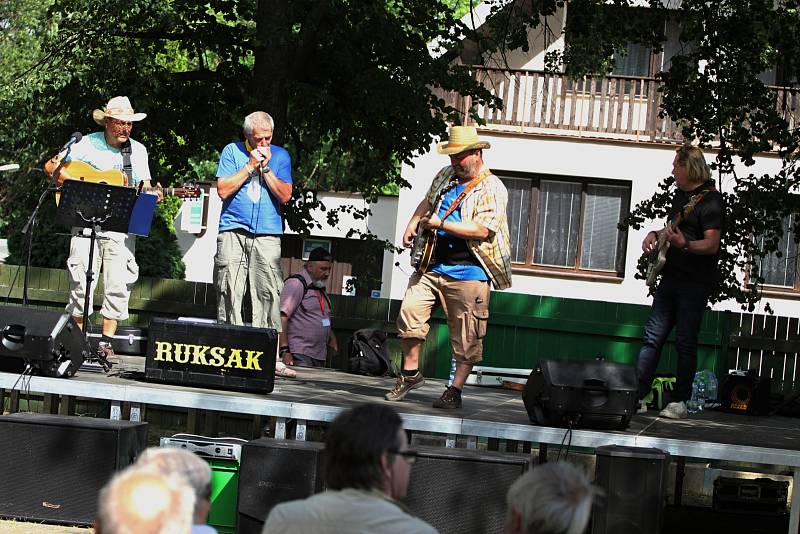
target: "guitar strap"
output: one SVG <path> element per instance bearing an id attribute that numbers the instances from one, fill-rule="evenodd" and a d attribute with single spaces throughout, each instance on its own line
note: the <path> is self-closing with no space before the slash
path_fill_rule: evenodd
<path id="1" fill-rule="evenodd" d="M 470 192 L 482 181 L 488 176 L 491 175 L 491 171 L 487 169 L 471 180 L 445 212 L 443 216 L 440 219 L 442 222 L 446 220 L 449 215 L 453 213 Z"/>
<path id="2" fill-rule="evenodd" d="M 123 171 L 127 176 L 128 180 L 128 184 L 133 184 L 133 173 L 131 159 L 132 148 L 130 138 L 121 146 L 121 152 L 123 159 Z"/>
<path id="3" fill-rule="evenodd" d="M 716 188 L 712 187 L 703 190 L 690 198 L 686 205 L 681 208 L 678 213 L 679 217 L 677 217 L 678 222 L 676 225 L 681 223 L 685 218 L 685 211 L 690 208 L 693 210 L 696 205 L 703 199 L 705 195 L 712 191 L 716 191 Z"/>

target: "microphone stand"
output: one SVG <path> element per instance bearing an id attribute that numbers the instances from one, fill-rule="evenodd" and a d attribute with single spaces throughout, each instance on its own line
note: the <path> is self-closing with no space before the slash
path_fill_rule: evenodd
<path id="1" fill-rule="evenodd" d="M 29 273 L 31 265 L 32 244 L 35 227 L 38 221 L 38 214 L 43 204 L 48 192 L 57 190 L 56 183 L 67 157 L 71 151 L 71 143 L 67 147 L 64 155 L 51 176 L 51 181 L 48 187 L 44 190 L 40 196 L 36 206 L 22 230 L 22 234 L 28 234 L 27 253 L 24 278 L 23 283 L 23 288 L 22 305 L 27 307 L 28 301 L 28 295 Z"/>

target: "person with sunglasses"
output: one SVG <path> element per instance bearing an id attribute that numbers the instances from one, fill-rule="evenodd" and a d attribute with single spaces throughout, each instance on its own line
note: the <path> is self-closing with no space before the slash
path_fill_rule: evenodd
<path id="1" fill-rule="evenodd" d="M 389 406 L 370 403 L 356 406 L 339 414 L 329 427 L 325 442 L 326 468 L 326 491 L 305 499 L 287 502 L 274 507 L 267 518 L 263 532 L 273 534 L 334 533 L 359 533 L 366 532 L 428 534 L 438 532 L 431 525 L 413 516 L 400 501 L 406 496 L 412 466 L 416 459 L 416 453 L 409 448 L 401 417 Z"/>

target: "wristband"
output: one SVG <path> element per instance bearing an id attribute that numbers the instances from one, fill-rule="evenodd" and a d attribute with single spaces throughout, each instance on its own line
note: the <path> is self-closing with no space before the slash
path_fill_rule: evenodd
<path id="1" fill-rule="evenodd" d="M 289 346 L 284 346 L 279 348 L 279 353 L 281 355 L 285 353 L 289 353 L 290 351 L 290 350 Z"/>

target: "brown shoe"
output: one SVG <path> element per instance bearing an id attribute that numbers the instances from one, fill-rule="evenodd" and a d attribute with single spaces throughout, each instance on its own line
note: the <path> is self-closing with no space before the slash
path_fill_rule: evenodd
<path id="1" fill-rule="evenodd" d="M 402 401 L 409 391 L 420 387 L 424 384 L 425 380 L 419 369 L 416 374 L 412 376 L 406 376 L 401 373 L 397 378 L 394 388 L 385 394 L 385 399 L 391 401 Z"/>
<path id="2" fill-rule="evenodd" d="M 462 403 L 461 392 L 459 389 L 448 385 L 445 391 L 440 398 L 434 401 L 432 405 L 436 408 L 447 409 L 456 409 L 461 408 Z"/>

